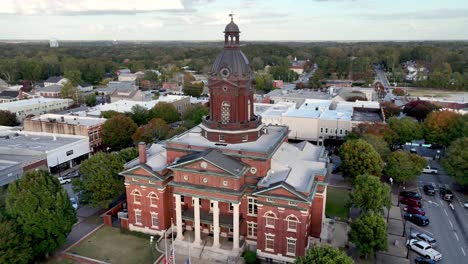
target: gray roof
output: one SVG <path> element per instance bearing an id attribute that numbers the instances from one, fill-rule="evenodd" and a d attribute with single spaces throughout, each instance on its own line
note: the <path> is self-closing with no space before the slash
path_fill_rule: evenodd
<path id="1" fill-rule="evenodd" d="M 42 87 L 37 89 L 38 92 L 60 92 L 62 88 L 62 86 L 61 85 L 53 84 L 55 85 L 45 86 L 47 87 Z"/>
<path id="2" fill-rule="evenodd" d="M 375 122 L 383 122 L 383 116 L 381 110 L 382 109 L 364 108 L 358 107 L 354 107 L 353 109 L 352 120 L 354 121 Z"/>
<path id="3" fill-rule="evenodd" d="M 0 133 L 0 153 L 8 153 L 2 151 L 8 150 L 11 155 L 13 150 L 27 150 L 33 152 L 45 152 L 53 150 L 78 141 L 83 140 L 84 137 L 72 136 L 57 135 L 36 133 L 34 132 L 20 132 L 18 133 L 10 131 Z"/>
<path id="4" fill-rule="evenodd" d="M 49 77 L 45 82 L 52 83 L 56 83 L 63 79 L 65 77 L 61 76 L 51 76 L 53 77 Z"/>
<path id="5" fill-rule="evenodd" d="M 224 49 L 217 57 L 214 62 L 212 66 L 211 75 L 217 75 L 221 69 L 225 67 L 229 69 L 231 75 L 238 76 L 251 76 L 252 72 L 247 58 L 243 52 L 237 48 L 235 49 Z"/>
<path id="6" fill-rule="evenodd" d="M 4 80 L 0 78 L 0 87 L 8 87 L 8 83 L 4 81 Z"/>
<path id="7" fill-rule="evenodd" d="M 226 25 L 224 33 L 225 32 L 240 32 L 239 28 L 232 20 L 230 23 Z"/>
<path id="8" fill-rule="evenodd" d="M 12 91 L 6 90 L 1 92 L 0 93 L 0 98 L 7 99 L 12 99 L 18 97 L 19 93 L 18 91 Z"/>

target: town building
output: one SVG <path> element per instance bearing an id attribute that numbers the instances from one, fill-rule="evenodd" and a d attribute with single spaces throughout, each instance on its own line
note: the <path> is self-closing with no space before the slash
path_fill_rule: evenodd
<path id="1" fill-rule="evenodd" d="M 35 94 L 42 97 L 49 98 L 62 98 L 61 92 L 63 86 L 58 84 L 52 84 L 54 85 L 49 85 L 42 87 L 36 88 Z"/>
<path id="2" fill-rule="evenodd" d="M 300 75 L 301 74 L 304 72 L 304 68 L 306 65 L 308 61 L 304 60 L 297 60 L 297 58 L 295 57 L 291 64 L 291 66 L 289 68 L 290 71 L 294 71 L 296 73 Z"/>
<path id="3" fill-rule="evenodd" d="M 139 90 L 137 86 L 133 86 L 127 89 L 116 89 L 110 96 L 111 100 L 111 104 L 112 103 L 122 100 L 139 101 L 147 101 L 151 98 L 146 95 L 143 91 Z"/>
<path id="4" fill-rule="evenodd" d="M 6 89 L 8 87 L 8 83 L 2 79 L 0 77 L 0 90 Z"/>
<path id="5" fill-rule="evenodd" d="M 68 79 L 63 77 L 64 76 L 53 76 L 44 81 L 44 87 L 50 86 L 53 85 L 58 85 L 63 86 L 65 83 L 69 81 Z"/>
<path id="6" fill-rule="evenodd" d="M 88 117 L 54 114 L 46 114 L 42 115 L 24 119 L 24 131 L 52 133 L 57 134 L 79 135 L 89 137 L 89 146 L 92 153 L 100 149 L 102 145 L 102 140 L 101 135 L 102 125 L 105 123 L 106 119 L 102 118 Z"/>
<path id="7" fill-rule="evenodd" d="M 329 93 L 325 92 L 319 92 L 307 89 L 290 90 L 274 89 L 264 96 L 268 97 L 273 104 L 281 102 L 290 102 L 295 103 L 297 107 L 301 106 L 307 99 L 330 99 L 333 97 Z"/>
<path id="8" fill-rule="evenodd" d="M 0 103 L 3 103 L 15 101 L 20 99 L 21 95 L 21 91 L 9 90 L 2 90 L 4 91 L 0 91 Z"/>
<path id="9" fill-rule="evenodd" d="M 54 39 L 51 39 L 49 44 L 50 46 L 50 48 L 58 48 L 59 46 L 59 42 L 56 38 L 52 38 Z"/>
<path id="10" fill-rule="evenodd" d="M 193 255 L 225 262 L 229 259 L 238 259 L 244 250 L 256 251 L 259 258 L 283 262 L 294 262 L 295 258 L 305 254 L 307 248 L 320 238 L 325 206 L 327 187 L 324 180 L 327 170 L 328 155 L 324 147 L 305 142 L 296 144 L 288 143 L 288 126 L 264 125 L 260 116 L 255 115 L 253 101 L 253 74 L 247 58 L 240 49 L 239 27 L 232 21 L 225 28 L 224 49 L 214 61 L 208 80 L 208 87 L 211 95 L 209 116 L 204 117 L 201 124 L 160 144 L 153 144 L 148 150 L 142 142 L 139 146 L 139 158 L 128 163 L 120 174 L 125 177 L 128 212 L 120 215 L 120 225 L 131 230 L 154 234 L 176 231 L 175 241 L 176 251 L 188 252 L 189 247 Z"/>
<path id="11" fill-rule="evenodd" d="M 30 99 L 22 100 L 10 102 L 0 104 L 0 110 L 6 110 L 15 113 L 17 117 L 20 122 L 28 116 L 33 115 L 39 115 L 54 112 L 61 111 L 69 107 L 73 104 L 73 100 L 69 99 L 43 98 L 34 98 Z"/>

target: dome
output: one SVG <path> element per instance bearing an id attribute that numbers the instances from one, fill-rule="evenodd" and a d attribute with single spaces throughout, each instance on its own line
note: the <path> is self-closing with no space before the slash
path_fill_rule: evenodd
<path id="1" fill-rule="evenodd" d="M 231 75 L 243 76 L 246 75 L 251 75 L 251 71 L 248 59 L 240 49 L 225 49 L 218 55 L 214 62 L 212 66 L 211 73 L 213 75 L 217 75 L 221 69 L 225 67 L 229 69 Z"/>
<path id="2" fill-rule="evenodd" d="M 225 32 L 240 32 L 239 29 L 239 28 L 232 20 L 230 23 L 226 25 L 224 33 Z"/>

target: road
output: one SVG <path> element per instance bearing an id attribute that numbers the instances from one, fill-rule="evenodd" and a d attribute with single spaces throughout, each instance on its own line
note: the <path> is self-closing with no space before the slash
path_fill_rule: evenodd
<path id="1" fill-rule="evenodd" d="M 437 241 L 437 246 L 434 248 L 441 253 L 443 258 L 439 263 L 467 263 L 468 255 L 468 209 L 464 208 L 461 202 L 465 200 L 462 195 L 454 191 L 455 197 L 453 202 L 454 210 L 449 207 L 449 203 L 441 199 L 438 190 L 441 187 L 450 188 L 453 182 L 452 179 L 445 174 L 442 169 L 439 169 L 439 175 L 420 175 L 417 188 L 423 196 L 422 203 L 430 222 L 428 226 L 422 228 L 407 222 L 407 232 L 421 230 L 434 237 Z M 424 194 L 422 186 L 426 184 L 433 185 L 436 190 L 436 196 L 428 196 Z M 414 252 L 410 252 L 410 259 L 414 260 L 418 255 Z"/>
<path id="2" fill-rule="evenodd" d="M 373 67 L 376 74 L 375 79 L 381 83 L 383 83 L 382 84 L 386 90 L 392 88 L 385 74 L 385 72 L 381 65 L 377 65 Z"/>

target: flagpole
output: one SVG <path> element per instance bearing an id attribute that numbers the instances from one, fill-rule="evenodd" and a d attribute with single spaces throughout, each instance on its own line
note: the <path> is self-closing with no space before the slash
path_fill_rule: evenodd
<path id="1" fill-rule="evenodd" d="M 173 262 L 174 264 L 176 263 L 175 258 L 175 252 L 174 243 L 173 234 L 172 225 L 173 221 L 171 217 L 171 232 L 172 248 L 172 252 Z"/>
<path id="2" fill-rule="evenodd" d="M 165 248 L 165 264 L 169 263 L 168 262 L 167 259 L 168 261 L 167 248 L 167 230 L 164 231 Z"/>

